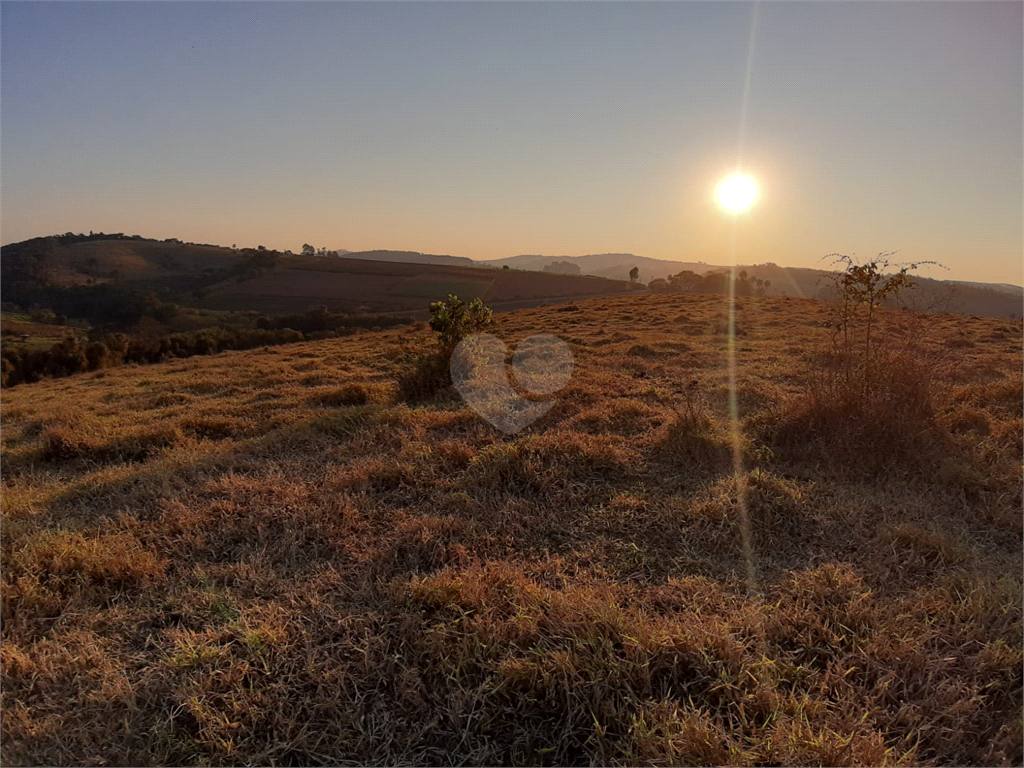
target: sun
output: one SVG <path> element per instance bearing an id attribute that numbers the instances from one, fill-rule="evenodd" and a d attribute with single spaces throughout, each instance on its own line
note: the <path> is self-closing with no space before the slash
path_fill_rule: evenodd
<path id="1" fill-rule="evenodd" d="M 750 209 L 756 201 L 758 191 L 757 184 L 751 176 L 737 172 L 727 177 L 720 182 L 716 191 L 716 198 L 719 204 L 726 210 L 732 213 L 740 213 Z"/>

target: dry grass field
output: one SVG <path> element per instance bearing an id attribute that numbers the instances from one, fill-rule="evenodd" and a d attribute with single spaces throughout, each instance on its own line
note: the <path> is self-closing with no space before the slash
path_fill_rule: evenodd
<path id="1" fill-rule="evenodd" d="M 2 759 L 5 764 L 51 764 L 1004 765 L 1022 763 L 1022 330 L 1020 322 L 949 315 L 884 314 L 885 333 L 914 333 L 917 358 L 901 357 L 879 373 L 882 395 L 866 407 L 827 398 L 828 304 L 785 298 L 739 298 L 736 313 L 736 421 L 730 418 L 726 301 L 717 296 L 644 294 L 497 315 L 495 331 L 511 345 L 537 331 L 557 334 L 573 348 L 576 372 L 550 412 L 521 434 L 506 436 L 484 422 L 449 391 L 426 403 L 398 403 L 395 384 L 407 346 L 431 335 L 425 326 L 87 374 L 5 390 L 2 399 Z"/>

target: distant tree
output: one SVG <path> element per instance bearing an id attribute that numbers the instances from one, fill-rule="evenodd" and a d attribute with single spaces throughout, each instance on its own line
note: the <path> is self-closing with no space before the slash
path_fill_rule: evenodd
<path id="1" fill-rule="evenodd" d="M 669 284 L 676 288 L 694 289 L 701 286 L 703 282 L 702 276 L 690 270 L 683 270 L 675 275 L 670 275 L 667 279 Z"/>
<path id="2" fill-rule="evenodd" d="M 310 244 L 307 243 L 302 245 L 302 256 L 312 256 L 316 254 L 316 249 Z"/>
<path id="3" fill-rule="evenodd" d="M 718 271 L 709 273 L 703 276 L 700 285 L 700 290 L 704 292 L 724 294 L 728 292 L 728 288 L 730 279 L 729 273 L 724 271 Z"/>
<path id="4" fill-rule="evenodd" d="M 580 267 L 575 263 L 567 261 L 555 261 L 550 264 L 543 267 L 544 272 L 559 274 L 564 274 L 577 275 L 581 274 Z"/>
<path id="5" fill-rule="evenodd" d="M 636 283 L 639 278 L 639 271 L 638 267 L 634 266 L 629 273 L 629 277 L 631 282 Z"/>
<path id="6" fill-rule="evenodd" d="M 507 265 L 503 265 L 503 270 L 508 270 L 510 269 L 509 265 L 505 264 Z"/>

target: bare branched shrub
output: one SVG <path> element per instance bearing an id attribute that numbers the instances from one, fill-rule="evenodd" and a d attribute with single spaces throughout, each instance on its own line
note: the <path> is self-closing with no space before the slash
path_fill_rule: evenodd
<path id="1" fill-rule="evenodd" d="M 860 265 L 847 256 L 837 255 L 834 262 L 847 266 L 836 278 L 838 293 L 831 325 L 832 334 L 818 364 L 810 373 L 804 395 L 797 398 L 779 415 L 774 436 L 777 442 L 794 445 L 826 444 L 860 458 L 871 465 L 891 460 L 897 453 L 926 450 L 935 446 L 940 438 L 935 419 L 957 361 L 946 344 L 941 344 L 933 330 L 933 323 L 924 315 L 909 311 L 881 310 L 881 304 L 888 299 L 898 300 L 901 292 L 913 285 L 910 275 L 920 264 L 890 265 L 887 253 Z"/>
<path id="2" fill-rule="evenodd" d="M 832 340 L 832 350 L 841 364 L 844 383 L 849 388 L 860 391 L 861 396 L 870 398 L 876 375 L 884 375 L 885 369 L 897 361 L 888 359 L 895 350 L 890 340 L 881 336 L 879 309 L 887 299 L 898 300 L 902 291 L 913 286 L 910 273 L 926 262 L 891 265 L 888 258 L 892 253 L 884 253 L 863 264 L 858 264 L 849 256 L 834 253 L 832 264 L 845 266 L 845 270 L 837 274 L 835 281 L 839 294 L 836 310 L 835 333 Z M 888 273 L 889 267 L 898 267 L 897 271 Z"/>

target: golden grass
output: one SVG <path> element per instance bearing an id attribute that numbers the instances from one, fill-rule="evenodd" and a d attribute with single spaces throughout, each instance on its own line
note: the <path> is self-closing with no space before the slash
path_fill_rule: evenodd
<path id="1" fill-rule="evenodd" d="M 736 309 L 741 475 L 733 473 L 723 298 L 667 295 L 597 299 L 497 316 L 497 332 L 511 344 L 535 332 L 557 333 L 574 349 L 576 373 L 552 410 L 519 436 L 499 434 L 448 392 L 412 405 L 399 401 L 402 342 L 429 334 L 421 327 L 112 370 L 19 387 L 2 393 L 1 628 L 2 759 L 8 764 L 450 764 L 1016 765 L 1022 763 L 1022 328 L 1008 321 L 952 316 L 928 318 L 935 344 L 956 356 L 916 413 L 823 401 L 809 390 L 828 337 L 826 304 L 790 299 L 744 298 Z M 748 523 L 752 564 L 742 545 Z"/>

